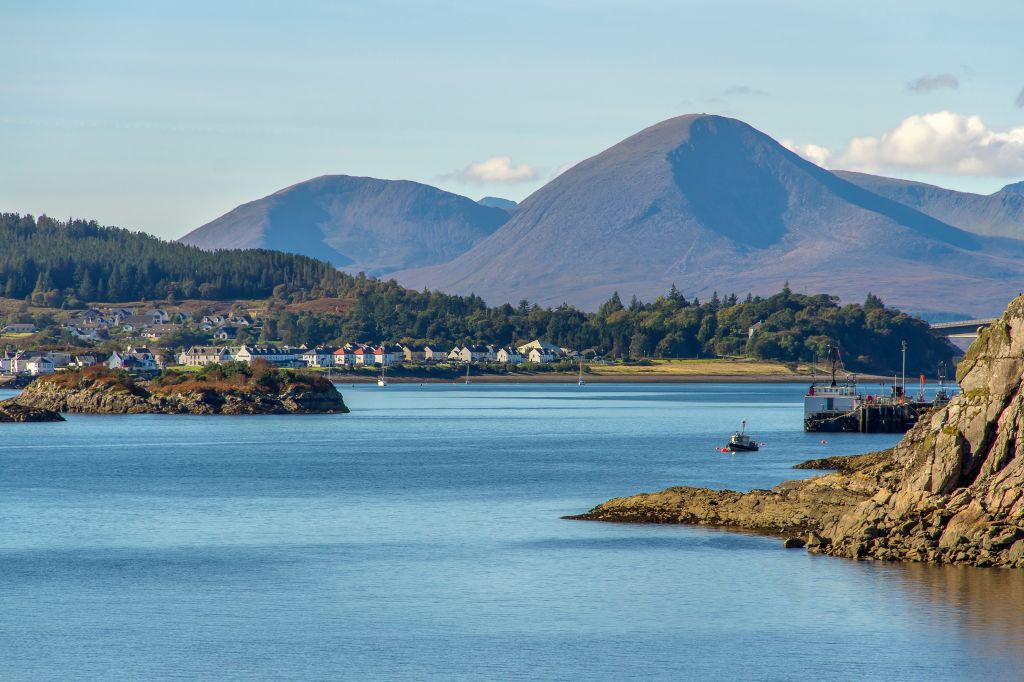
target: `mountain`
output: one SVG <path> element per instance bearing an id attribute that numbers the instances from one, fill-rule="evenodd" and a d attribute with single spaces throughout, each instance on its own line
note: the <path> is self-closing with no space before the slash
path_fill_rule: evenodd
<path id="1" fill-rule="evenodd" d="M 506 211 L 510 212 L 515 210 L 517 206 L 517 202 L 503 198 L 488 196 L 480 199 L 477 203 L 486 206 L 500 208 Z"/>
<path id="2" fill-rule="evenodd" d="M 455 257 L 492 233 L 509 219 L 509 214 L 500 208 L 478 204 L 470 199 L 419 183 L 330 174 L 302 182 L 255 201 L 244 204 L 182 237 L 179 241 L 204 249 L 267 248 L 316 257 L 351 272 L 363 271 L 372 275 L 382 275 L 398 269 L 433 265 Z"/>
<path id="3" fill-rule="evenodd" d="M 648 300 L 666 292 L 674 282 L 687 295 L 776 291 L 788 280 L 794 290 L 835 293 L 847 300 L 862 300 L 869 290 L 906 309 L 927 314 L 993 314 L 1024 286 L 1024 242 L 975 235 L 858 186 L 791 153 L 774 140 L 739 120 L 704 114 L 677 117 L 649 127 L 563 173 L 520 203 L 508 223 L 449 263 L 399 272 L 394 276 L 408 286 L 476 293 L 492 304 L 527 299 L 544 304 L 571 303 L 592 309 L 616 291 L 626 299 L 633 294 Z"/>
<path id="4" fill-rule="evenodd" d="M 1007 185 L 999 191 L 989 195 L 982 195 L 946 189 L 924 183 L 847 171 L 832 171 L 836 175 L 872 192 L 901 203 L 947 223 L 978 234 L 1008 237 L 1019 239 L 1024 238 L 1024 182 Z"/>

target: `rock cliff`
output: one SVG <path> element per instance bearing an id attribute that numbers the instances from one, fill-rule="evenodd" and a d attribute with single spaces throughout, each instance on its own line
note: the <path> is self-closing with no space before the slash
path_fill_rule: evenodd
<path id="1" fill-rule="evenodd" d="M 341 394 L 331 385 L 286 383 L 276 392 L 261 391 L 249 386 L 218 388 L 199 388 L 192 386 L 158 388 L 146 382 L 116 383 L 100 381 L 69 382 L 64 378 L 59 379 L 47 377 L 34 382 L 18 395 L 0 404 L 8 409 L 31 408 L 60 412 L 106 414 L 131 414 L 150 413 L 212 415 L 348 413 Z"/>
<path id="2" fill-rule="evenodd" d="M 959 366 L 957 378 L 963 391 L 947 405 L 930 413 L 891 450 L 854 457 L 815 461 L 808 464 L 837 470 L 814 479 L 783 482 L 771 490 L 755 490 L 745 493 L 689 488 L 671 488 L 661 492 L 611 500 L 574 519 L 722 525 L 803 538 L 810 551 L 861 559 L 909 560 L 989 566 L 1024 567 L 1024 459 L 1017 456 L 1024 439 L 1024 296 L 1012 301 L 1000 319 L 980 335 Z"/>
<path id="3" fill-rule="evenodd" d="M 66 421 L 56 412 L 51 410 L 28 407 L 6 401 L 0 403 L 0 423 L 19 422 L 47 422 Z"/>

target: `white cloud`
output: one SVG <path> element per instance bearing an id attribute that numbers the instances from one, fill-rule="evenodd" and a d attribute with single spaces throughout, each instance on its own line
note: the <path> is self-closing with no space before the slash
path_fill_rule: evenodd
<path id="1" fill-rule="evenodd" d="M 483 184 L 492 183 L 511 184 L 537 180 L 540 174 L 537 169 L 527 164 L 513 164 L 511 157 L 507 156 L 495 156 L 484 160 L 471 163 L 460 172 L 449 174 L 444 177 L 474 184 Z"/>
<path id="2" fill-rule="evenodd" d="M 876 136 L 854 137 L 840 153 L 833 154 L 826 148 L 814 144 L 798 145 L 789 140 L 783 141 L 784 145 L 819 165 L 875 173 L 890 170 L 906 170 L 953 175 L 1000 177 L 1018 176 L 1024 172 L 1024 126 L 1002 131 L 991 129 L 976 115 L 965 115 L 947 111 L 909 116 L 895 127 Z"/>
<path id="3" fill-rule="evenodd" d="M 802 145 L 797 143 L 791 139 L 783 139 L 780 142 L 784 147 L 817 165 L 825 167 L 831 156 L 831 152 L 825 147 L 811 143 Z"/>
<path id="4" fill-rule="evenodd" d="M 908 83 L 906 87 L 912 92 L 925 93 L 941 89 L 957 89 L 959 86 L 959 81 L 957 77 L 952 74 L 946 73 L 934 75 L 924 75 Z"/>

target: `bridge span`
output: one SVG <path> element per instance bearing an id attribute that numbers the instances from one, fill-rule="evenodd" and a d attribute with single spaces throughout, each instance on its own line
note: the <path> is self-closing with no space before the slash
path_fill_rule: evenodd
<path id="1" fill-rule="evenodd" d="M 984 328 L 995 322 L 995 318 L 988 318 L 986 319 L 978 319 L 948 322 L 932 324 L 931 327 L 943 335 L 952 338 L 972 339 L 977 337 L 978 333 Z"/>

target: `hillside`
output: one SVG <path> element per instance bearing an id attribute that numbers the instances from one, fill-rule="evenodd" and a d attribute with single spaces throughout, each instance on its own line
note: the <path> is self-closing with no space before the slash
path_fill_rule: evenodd
<path id="1" fill-rule="evenodd" d="M 297 255 L 263 250 L 235 250 L 215 254 L 125 229 L 99 226 L 95 221 L 76 220 L 58 221 L 46 217 L 3 213 L 0 218 L 0 296 L 30 300 L 34 305 L 77 307 L 84 302 L 99 301 L 116 302 L 149 299 L 201 298 L 219 300 L 270 296 L 278 285 L 309 289 L 342 289 L 350 287 L 353 279 L 331 267 L 328 263 Z"/>
<path id="2" fill-rule="evenodd" d="M 968 231 L 983 235 L 1007 237 L 1018 239 L 1024 238 L 1024 182 L 1008 185 L 999 191 L 989 195 L 983 195 L 951 190 L 924 183 L 847 171 L 834 171 L 834 174 L 867 190 L 905 205 L 947 223 Z"/>
<path id="3" fill-rule="evenodd" d="M 382 275 L 398 269 L 431 265 L 444 262 L 460 254 L 499 228 L 510 216 L 504 208 L 488 205 L 420 183 L 331 174 L 302 182 L 255 201 L 244 204 L 182 237 L 179 241 L 208 250 L 230 248 L 265 248 L 295 253 L 322 259 L 353 273 L 362 271 L 370 275 Z"/>
<path id="4" fill-rule="evenodd" d="M 496 232 L 447 264 L 395 273 L 400 282 L 415 288 L 426 286 L 456 293 L 474 292 L 493 304 L 526 298 L 545 304 L 570 303 L 591 309 L 614 292 L 650 299 L 676 284 L 688 295 L 708 296 L 712 292 L 777 291 L 787 279 L 795 290 L 828 291 L 849 300 L 860 300 L 869 289 L 891 303 L 916 312 L 982 315 L 996 312 L 1010 295 L 1024 288 L 1024 242 L 977 236 L 866 190 L 808 162 L 742 121 L 711 115 L 688 115 L 661 122 L 574 166 L 520 203 L 512 218 Z"/>

